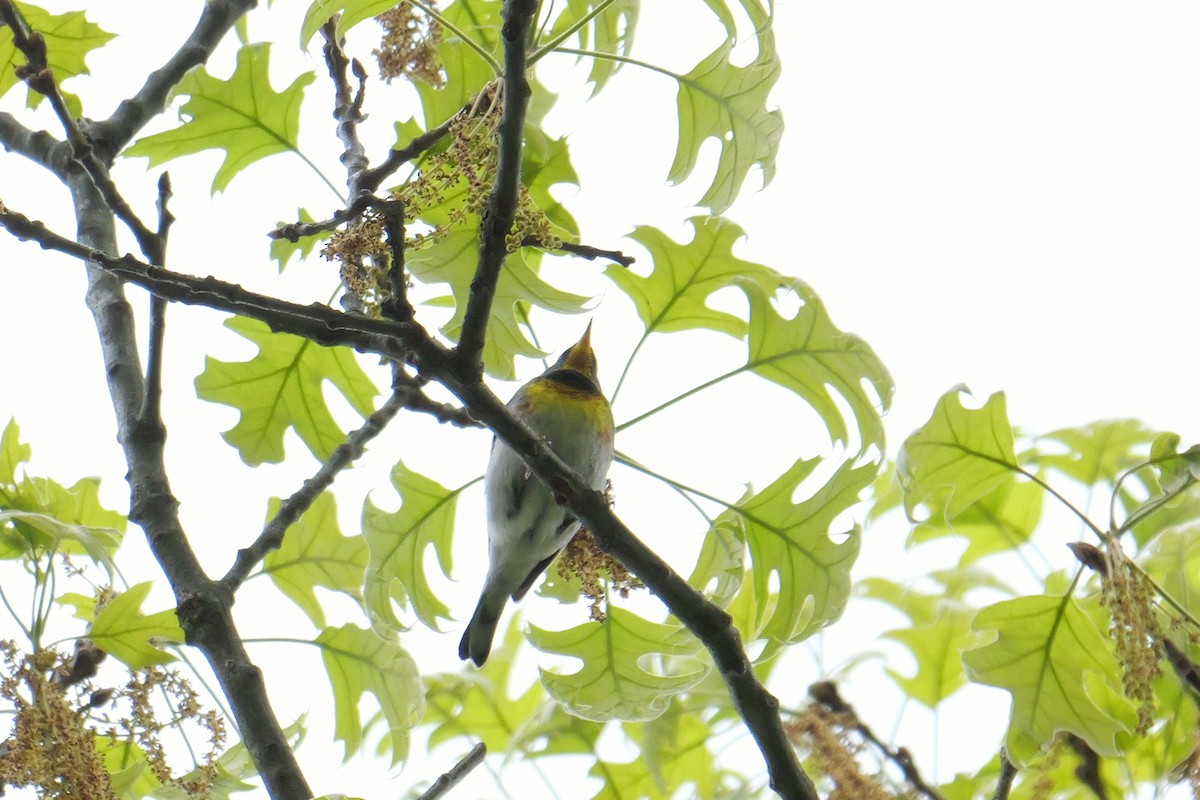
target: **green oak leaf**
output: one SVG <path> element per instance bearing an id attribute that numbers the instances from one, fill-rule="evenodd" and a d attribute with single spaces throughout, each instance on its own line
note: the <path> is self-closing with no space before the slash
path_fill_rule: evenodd
<path id="1" fill-rule="evenodd" d="M 1080 427 L 1059 429 L 1038 437 L 1038 449 L 1031 458 L 1034 463 L 1056 470 L 1088 486 L 1100 484 L 1110 486 L 1126 471 L 1145 462 L 1158 432 L 1152 430 L 1136 419 L 1114 419 L 1094 422 Z M 1063 446 L 1064 453 L 1049 452 L 1046 442 Z"/>
<path id="2" fill-rule="evenodd" d="M 433 547 L 443 574 L 448 575 L 452 567 L 452 541 L 454 530 L 456 503 L 462 491 L 475 481 L 451 490 L 398 462 L 391 472 L 391 481 L 400 496 L 401 504 L 397 511 L 386 511 L 377 507 L 367 498 L 363 504 L 362 529 L 369 551 L 369 558 L 365 577 L 365 598 L 367 610 L 373 626 L 382 632 L 404 629 L 393 608 L 393 601 L 410 607 L 422 623 L 435 630 L 440 630 L 439 619 L 451 619 L 448 608 L 432 589 L 425 571 L 426 548 Z"/>
<path id="3" fill-rule="evenodd" d="M 651 622 L 621 607 L 609 606 L 604 622 L 588 622 L 567 630 L 553 631 L 532 626 L 527 636 L 534 647 L 544 652 L 569 656 L 581 662 L 574 671 L 562 668 L 540 670 L 543 684 L 550 696 L 567 707 L 571 714 L 593 721 L 616 719 L 630 721 L 654 719 L 665 711 L 672 696 L 691 687 L 704 677 L 710 666 L 698 657 L 701 648 L 699 642 L 682 626 Z"/>
<path id="4" fill-rule="evenodd" d="M 631 55 L 641 4 L 636 0 L 567 0 L 565 7 L 550 30 L 548 38 L 554 39 L 578 25 L 603 3 L 605 7 L 574 32 L 580 49 L 627 58 Z M 613 75 L 621 68 L 622 62 L 616 59 L 591 57 L 592 64 L 588 79 L 592 84 L 593 95 L 599 92 Z M 580 61 L 587 56 L 579 56 Z"/>
<path id="5" fill-rule="evenodd" d="M 187 74 L 176 87 L 175 94 L 190 97 L 179 111 L 187 119 L 178 128 L 140 138 L 125 151 L 125 155 L 148 157 L 150 166 L 209 149 L 226 150 L 224 161 L 213 179 L 212 192 L 223 191 L 240 171 L 256 161 L 281 152 L 292 152 L 304 158 L 298 146 L 299 116 L 305 87 L 315 79 L 312 71 L 301 74 L 282 92 L 273 91 L 269 78 L 269 43 L 245 45 L 238 51 L 236 69 L 228 79 L 213 78 L 203 66 Z"/>
<path id="6" fill-rule="evenodd" d="M 300 45 L 302 49 L 307 47 L 312 38 L 321 27 L 335 15 L 339 15 L 336 27 L 337 38 L 344 37 L 347 31 L 364 21 L 372 18 L 396 6 L 396 0 L 314 0 L 307 10 L 301 25 L 300 38 Z"/>
<path id="7" fill-rule="evenodd" d="M 943 593 L 926 594 L 909 589 L 882 578 L 869 578 L 860 583 L 861 595 L 888 603 L 910 617 L 911 625 L 886 631 L 883 636 L 898 642 L 908 649 L 916 663 L 916 673 L 912 677 L 904 676 L 897 670 L 888 667 L 887 673 L 910 697 L 933 710 L 967 682 L 961 659 L 961 651 L 975 639 L 970 629 L 975 610 L 960 599 Z"/>
<path id="8" fill-rule="evenodd" d="M 501 641 L 499 636 L 491 656 L 481 670 L 438 674 L 426 678 L 426 713 L 423 723 L 433 725 L 429 738 L 430 748 L 464 737 L 483 742 L 491 753 L 500 753 L 519 746 L 514 739 L 519 732 L 537 737 L 532 731 L 538 727 L 538 709 L 546 703 L 545 693 L 540 682 L 530 676 L 525 690 L 517 689 L 518 696 L 510 698 L 509 693 L 513 688 L 513 668 L 523 637 L 515 615 Z M 520 686 L 525 686 L 526 679 L 522 679 Z"/>
<path id="9" fill-rule="evenodd" d="M 65 592 L 54 599 L 57 604 L 74 608 L 73 616 L 77 619 L 90 623 L 94 621 L 98 597 L 94 595 L 86 595 L 75 592 Z"/>
<path id="10" fill-rule="evenodd" d="M 168 663 L 175 660 L 176 656 L 158 647 L 154 641 L 183 643 L 185 634 L 179 625 L 174 608 L 148 615 L 141 613 L 141 606 L 151 590 L 152 582 L 147 581 L 135 585 L 117 595 L 98 613 L 89 630 L 88 637 L 100 648 L 135 670 L 154 665 Z"/>
<path id="11" fill-rule="evenodd" d="M 88 54 L 104 45 L 115 37 L 87 19 L 84 11 L 71 11 L 61 14 L 53 14 L 37 6 L 16 1 L 16 6 L 31 29 L 41 34 L 46 43 L 48 64 L 61 88 L 62 83 L 78 75 L 91 74 L 85 63 Z M 16 75 L 16 67 L 26 63 L 25 57 L 15 46 L 11 30 L 0 25 L 0 97 L 20 82 Z M 82 106 L 78 97 L 70 92 L 62 91 L 67 107 L 75 117 L 82 116 Z M 27 94 L 27 105 L 31 108 L 37 107 L 45 97 L 30 88 Z"/>
<path id="12" fill-rule="evenodd" d="M 821 463 L 821 459 L 799 460 L 764 490 L 733 507 L 745 520 L 746 538 L 753 567 L 749 588 L 755 600 L 755 638 L 764 638 L 777 645 L 799 642 L 841 617 L 851 590 L 850 571 L 861 545 L 861 531 L 856 526 L 835 539 L 830 537 L 830 527 L 835 519 L 859 502 L 860 494 L 872 483 L 879 465 L 871 462 L 860 466 L 845 461 L 825 484 L 799 503 L 792 500 L 799 487 Z M 777 575 L 778 595 L 771 591 L 772 575 Z"/>
<path id="13" fill-rule="evenodd" d="M 559 290 L 542 279 L 531 262 L 538 254 L 521 251 L 510 255 L 500 273 L 491 314 L 488 320 L 483 359 L 487 373 L 505 381 L 517 378 L 515 356 L 537 358 L 546 355 L 524 332 L 521 308 L 527 304 L 543 308 L 559 314 L 581 314 L 588 298 Z M 431 246 L 414 251 L 406 258 L 406 264 L 414 278 L 425 283 L 448 283 L 453 296 L 455 311 L 450 320 L 440 329 L 450 340 L 457 340 L 461 330 L 471 284 L 478 264 L 479 253 L 477 217 L 471 215 L 465 228 L 459 228 Z"/>
<path id="14" fill-rule="evenodd" d="M 442 42 L 438 49 L 438 58 L 446 78 L 445 85 L 439 88 L 422 81 L 415 82 L 414 86 L 421 101 L 422 115 L 427 129 L 441 124 L 455 115 L 467 104 L 490 82 L 498 77 L 492 66 L 470 45 L 448 29 L 444 29 Z M 499 62 L 503 61 L 500 40 L 502 3 L 498 0 L 457 0 L 446 7 L 441 15 L 445 20 L 469 37 L 476 46 L 493 56 Z M 535 111 L 539 89 L 535 86 L 533 99 L 529 110 L 531 123 L 540 117 Z"/>
<path id="15" fill-rule="evenodd" d="M 48 554 L 84 555 L 105 568 L 111 576 L 115 570 L 112 559 L 122 540 L 122 532 L 114 528 L 98 527 L 67 522 L 54 515 L 30 511 L 4 510 L 0 512 L 0 559 L 16 559 L 37 560 Z"/>
<path id="16" fill-rule="evenodd" d="M 689 177 L 697 164 L 702 145 L 712 137 L 720 142 L 720 153 L 716 172 L 710 185 L 697 205 L 708 206 L 714 214 L 720 214 L 732 205 L 750 169 L 757 164 L 762 171 L 764 187 L 774 178 L 776 156 L 783 134 L 783 120 L 780 110 L 767 111 L 766 104 L 771 90 L 780 75 L 781 67 L 772 32 L 767 28 L 759 31 L 756 41 L 758 52 L 753 62 L 741 67 L 733 65 L 731 57 L 736 41 L 731 36 L 686 75 L 676 77 L 679 82 L 678 98 L 679 136 L 676 154 L 668 175 L 670 182 L 681 182 Z"/>
<path id="17" fill-rule="evenodd" d="M 384 638 L 371 631 L 349 624 L 336 628 L 326 628 L 314 641 L 320 648 L 333 693 L 335 710 L 335 738 L 344 743 L 346 760 L 362 748 L 364 730 L 358 707 L 363 694 L 373 694 L 380 707 L 390 734 L 392 763 L 396 764 L 406 757 L 409 743 L 408 731 L 420 720 L 424 710 L 424 696 L 418 669 L 411 655 L 393 638 Z"/>
<path id="18" fill-rule="evenodd" d="M 10 419 L 0 437 L 0 493 L 0 497 L 9 496 L 15 493 L 18 484 L 17 469 L 32 457 L 32 448 L 28 443 L 22 444 L 20 440 L 20 430 L 14 418 Z"/>
<path id="19" fill-rule="evenodd" d="M 1100 756 L 1119 757 L 1117 736 L 1131 729 L 1135 716 L 1119 685 L 1120 667 L 1111 651 L 1111 642 L 1071 596 L 1036 595 L 1004 601 L 980 610 L 974 621 L 973 630 L 993 632 L 991 642 L 962 653 L 968 676 L 973 682 L 1000 687 L 1012 695 L 1011 720 L 1005 744 L 1010 758 L 1015 764 L 1026 764 L 1060 731 L 1069 731 L 1083 738 Z"/>
<path id="20" fill-rule="evenodd" d="M 640 757 L 628 763 L 599 762 L 590 770 L 591 775 L 604 781 L 604 787 L 593 797 L 615 800 L 632 797 L 661 800 L 677 797 L 685 786 L 691 786 L 690 796 L 707 798 L 714 797 L 719 775 L 714 755 L 707 746 L 714 736 L 713 728 L 695 713 L 683 711 L 678 703 L 673 703 L 661 717 L 642 723 L 626 723 L 623 728 L 629 739 L 638 749 Z"/>
<path id="21" fill-rule="evenodd" d="M 971 411 L 963 406 L 961 396 L 965 390 L 957 387 L 941 397 L 929 422 L 909 436 L 902 446 L 897 461 L 897 475 L 905 494 L 905 510 L 911 520 L 918 505 L 928 509 L 930 519 L 940 516 L 948 520 L 956 519 L 973 504 L 1012 478 L 1018 467 L 1014 447 L 1014 435 L 1007 417 L 1005 396 L 1001 393 L 993 394 L 981 409 Z"/>
<path id="22" fill-rule="evenodd" d="M 522 160 L 522 180 L 533 202 L 559 230 L 563 239 L 578 238 L 579 234 L 578 224 L 562 202 L 554 198 L 550 191 L 552 187 L 561 185 L 578 187 L 579 179 L 571 160 L 566 136 L 554 139 L 535 126 L 528 125 Z"/>
<path id="23" fill-rule="evenodd" d="M 749 325 L 740 316 L 711 308 L 707 301 L 718 291 L 749 280 L 771 290 L 788 282 L 772 269 L 740 259 L 733 255 L 733 247 L 745 234 L 739 226 L 722 217 L 697 217 L 689 219 L 695 234 L 691 242 L 678 244 L 653 227 L 639 227 L 629 236 L 649 251 L 653 265 L 650 274 L 644 277 L 627 268 L 615 265 L 606 268 L 605 274 L 633 300 L 648 334 L 655 332 L 665 333 L 700 328 L 718 331 L 737 337 L 745 336 Z"/>
<path id="24" fill-rule="evenodd" d="M 762 0 L 739 0 L 739 4 L 747 15 L 754 31 L 760 31 L 766 28 L 771 24 L 773 15 L 773 0 L 767 0 L 765 7 Z M 721 21 L 726 30 L 727 35 L 731 37 L 735 36 L 737 32 L 736 20 L 731 7 L 727 0 L 704 0 L 710 9 Z"/>
<path id="25" fill-rule="evenodd" d="M 277 587 L 303 610 L 318 628 L 325 628 L 325 615 L 313 589 L 318 586 L 347 595 L 361 603 L 363 579 L 368 559 L 368 548 L 363 536 L 344 536 L 338 528 L 336 502 L 332 494 L 324 493 L 317 498 L 296 523 L 289 527 L 280 547 L 264 557 L 262 571 L 270 577 Z M 278 512 L 281 500 L 273 497 L 269 503 L 267 518 L 271 520 Z"/>
<path id="26" fill-rule="evenodd" d="M 292 242 L 284 238 L 273 238 L 269 246 L 270 258 L 277 263 L 279 272 L 282 273 L 294 255 L 299 255 L 299 260 L 303 261 L 310 255 L 317 243 L 329 239 L 333 231 L 324 231 L 313 235 L 301 237 L 297 242 Z M 301 222 L 310 223 L 315 221 L 311 214 L 303 208 L 298 208 L 297 219 Z M 280 226 L 288 224 L 288 221 L 279 221 Z"/>
<path id="27" fill-rule="evenodd" d="M 1034 483 L 1004 482 L 954 517 L 934 516 L 914 526 L 909 538 L 909 545 L 930 541 L 948 536 L 958 536 L 966 539 L 967 547 L 960 558 L 959 565 L 967 566 L 988 555 L 1015 550 L 1029 541 L 1041 519 L 1045 491 Z"/>
<path id="28" fill-rule="evenodd" d="M 703 592 L 710 601 L 725 609 L 738 594 L 745 576 L 746 540 L 746 525 L 741 515 L 733 509 L 727 509 L 715 520 L 706 533 L 696 564 L 688 580 L 693 587 Z"/>
<path id="29" fill-rule="evenodd" d="M 1194 525 L 1165 530 L 1150 543 L 1139 560 L 1145 570 L 1171 598 L 1194 615 L 1200 615 L 1200 526 Z"/>
<path id="30" fill-rule="evenodd" d="M 205 371 L 194 380 L 198 396 L 202 399 L 235 407 L 241 411 L 239 423 L 222 435 L 250 466 L 280 462 L 284 458 L 283 435 L 288 428 L 293 428 L 316 458 L 324 461 L 346 437 L 333 418 L 322 394 L 323 385 L 327 380 L 337 387 L 355 410 L 365 417 L 372 412 L 372 400 L 378 393 L 378 389 L 359 365 L 352 350 L 339 347 L 325 348 L 301 337 L 272 333 L 265 323 L 242 317 L 234 317 L 224 322 L 227 327 L 258 345 L 260 353 L 246 362 L 224 362 L 207 356 Z"/>
<path id="31" fill-rule="evenodd" d="M 849 435 L 838 401 L 850 408 L 861 442 L 860 453 L 872 446 L 884 450 L 884 433 L 881 415 L 890 405 L 894 386 L 885 366 L 865 341 L 834 326 L 816 292 L 798 280 L 789 286 L 804 303 L 793 318 L 782 316 L 771 301 L 773 294 L 756 281 L 738 281 L 749 302 L 749 349 L 747 369 L 788 389 L 802 398 L 818 413 L 835 443 L 847 443 Z"/>

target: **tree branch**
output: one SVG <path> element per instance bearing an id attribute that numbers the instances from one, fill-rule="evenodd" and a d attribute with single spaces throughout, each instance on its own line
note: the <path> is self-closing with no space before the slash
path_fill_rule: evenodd
<path id="1" fill-rule="evenodd" d="M 993 800 L 1007 800 L 1011 791 L 1013 782 L 1017 774 L 1017 769 L 1013 763 L 1008 759 L 1006 750 L 1001 747 L 1000 756 L 1000 774 L 998 778 L 996 790 L 993 796 Z"/>
<path id="2" fill-rule="evenodd" d="M 881 752 L 886 759 L 894 763 L 901 771 L 905 779 L 916 791 L 930 800 L 942 800 L 941 795 L 924 781 L 908 750 L 904 747 L 892 748 L 877 737 L 874 733 L 859 717 L 852 706 L 840 697 L 836 684 L 831 681 L 821 681 L 810 685 L 808 690 L 809 696 L 815 701 L 823 705 L 834 713 L 846 715 L 852 722 L 854 729 Z"/>
<path id="3" fill-rule="evenodd" d="M 339 473 L 362 455 L 368 442 L 380 433 L 405 404 L 399 393 L 393 393 L 383 405 L 368 417 L 362 426 L 349 434 L 311 478 L 304 481 L 302 487 L 285 500 L 253 544 L 239 551 L 233 565 L 221 580 L 223 587 L 231 594 L 237 591 L 253 569 L 267 554 L 280 547 L 285 533 L 332 483 Z"/>
<path id="4" fill-rule="evenodd" d="M 25 126 L 9 113 L 0 111 L 0 145 L 7 151 L 16 153 L 57 173 L 62 165 L 55 166 L 53 156 L 62 142 L 44 130 L 35 131 Z"/>
<path id="5" fill-rule="evenodd" d="M 776 700 L 757 679 L 731 618 L 692 587 L 641 541 L 614 515 L 603 495 L 593 490 L 552 451 L 546 443 L 512 415 L 478 376 L 464 380 L 453 353 L 428 336 L 420 326 L 345 314 L 318 304 L 303 306 L 260 295 L 210 277 L 202 279 L 158 269 L 129 256 L 114 259 L 53 235 L 41 225 L 0 207 L 0 223 L 22 238 L 32 238 L 46 246 L 71 254 L 167 298 L 241 314 L 267 323 L 273 330 L 303 336 L 323 345 L 346 345 L 413 364 L 424 377 L 439 381 L 462 402 L 470 416 L 488 427 L 525 460 L 530 469 L 554 491 L 558 500 L 591 530 L 599 546 L 630 568 L 709 650 L 730 691 L 735 706 L 765 756 L 773 788 L 784 797 L 816 800 L 815 789 L 800 767 L 794 751 L 783 732 Z"/>
<path id="6" fill-rule="evenodd" d="M 220 42 L 241 16 L 257 5 L 257 0 L 207 0 L 194 30 L 172 57 L 160 68 L 149 75 L 145 83 L 135 96 L 121 102 L 112 115 L 106 120 L 93 124 L 89 131 L 93 143 L 106 163 L 125 147 L 147 122 L 165 110 L 170 93 L 189 70 L 206 62 Z"/>
<path id="7" fill-rule="evenodd" d="M 634 257 L 627 256 L 620 251 L 602 249 L 586 245 L 563 242 L 551 247 L 532 237 L 527 237 L 521 241 L 521 245 L 527 247 L 531 246 L 543 249 L 550 249 L 559 250 L 592 261 L 601 258 L 607 259 L 627 268 L 637 261 Z"/>
<path id="8" fill-rule="evenodd" d="M 488 752 L 485 743 L 479 742 L 458 762 L 449 770 L 438 778 L 417 800 L 437 800 L 443 797 L 460 782 L 477 766 L 482 763 Z"/>
<path id="9" fill-rule="evenodd" d="M 537 10 L 537 0 L 505 0 L 502 13 L 504 22 L 501 32 L 505 51 L 505 63 L 503 115 L 499 127 L 498 163 L 492 190 L 481 221 L 479 263 L 471 285 L 455 357 L 463 378 L 475 378 L 482 374 L 482 352 L 500 270 L 509 251 L 508 240 L 518 203 L 525 118 L 531 91 L 526 75 L 526 49 L 531 22 Z"/>

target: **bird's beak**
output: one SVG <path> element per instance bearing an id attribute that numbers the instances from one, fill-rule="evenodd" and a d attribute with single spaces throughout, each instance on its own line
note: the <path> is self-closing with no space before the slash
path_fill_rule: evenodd
<path id="1" fill-rule="evenodd" d="M 595 360 L 590 341 L 592 322 L 590 321 L 579 342 L 571 347 L 563 363 L 563 367 L 587 374 L 591 374 L 595 368 Z"/>

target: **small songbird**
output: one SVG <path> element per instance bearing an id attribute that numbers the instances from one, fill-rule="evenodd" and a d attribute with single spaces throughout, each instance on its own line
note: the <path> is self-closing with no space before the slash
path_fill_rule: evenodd
<path id="1" fill-rule="evenodd" d="M 485 494 L 488 522 L 490 566 L 479 601 L 460 643 L 459 656 L 482 666 L 489 655 L 499 618 L 508 598 L 519 602 L 582 525 L 568 511 L 557 504 L 552 490 L 531 472 L 520 456 L 498 439 L 494 440 L 485 478 Z M 590 344 L 590 323 L 579 342 L 567 350 L 551 368 L 519 389 L 506 406 L 511 413 L 544 439 L 553 451 L 595 490 L 603 490 L 614 453 L 614 422 L 611 408 L 597 381 L 597 361 Z"/>

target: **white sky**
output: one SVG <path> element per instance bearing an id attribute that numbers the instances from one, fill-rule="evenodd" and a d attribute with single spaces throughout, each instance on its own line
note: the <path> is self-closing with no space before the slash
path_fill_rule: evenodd
<path id="1" fill-rule="evenodd" d="M 1014 423 L 1034 432 L 1127 415 L 1198 441 L 1193 316 L 1200 283 L 1196 219 L 1200 206 L 1200 119 L 1196 99 L 1198 6 L 1188 3 L 1011 3 L 912 2 L 779 3 L 776 29 L 785 70 L 772 99 L 783 109 L 787 125 L 774 184 L 756 194 L 756 176 L 729 215 L 749 233 L 737 254 L 799 277 L 816 288 L 838 326 L 862 335 L 885 361 L 898 386 L 887 420 L 890 451 L 928 417 L 938 396 L 955 384 L 967 383 L 980 399 L 1004 389 Z M 0 423 L 14 414 L 34 449 L 34 472 L 69 482 L 82 475 L 103 475 L 110 505 L 125 508 L 121 462 L 79 265 L 0 237 L 0 317 L 9 336 L 0 388 Z M 715 152 L 683 188 L 662 186 L 673 151 L 673 87 L 663 77 L 628 67 L 599 100 L 575 103 L 551 122 L 570 138 L 584 189 L 568 201 L 590 244 L 637 250 L 619 238 L 637 225 L 655 225 L 681 240 Z M 267 494 L 288 494 L 315 467 L 293 436 L 286 442 L 295 464 L 247 470 L 217 435 L 237 419 L 233 411 L 188 398 L 205 353 L 231 360 L 251 353 L 207 311 L 175 306 L 169 320 L 168 397 L 169 457 L 185 523 L 199 538 L 207 566 L 220 572 L 261 523 Z M 321 217 L 334 206 L 332 195 L 291 156 L 278 156 L 239 175 L 226 194 L 208 197 L 216 155 L 169 163 L 176 194 L 170 266 L 307 301 L 327 298 L 332 271 L 315 259 L 288 272 L 304 285 L 278 285 L 263 233 L 303 203 Z M 633 429 L 617 446 L 667 473 L 733 499 L 747 480 L 761 485 L 798 457 L 820 454 L 825 444 L 793 419 L 770 388 L 755 395 L 764 405 L 743 410 L 745 384 L 688 400 L 671 417 Z M 370 458 L 338 483 L 343 530 L 355 531 L 364 491 L 386 506 L 386 470 L 397 457 L 450 486 L 477 476 L 486 457 L 486 434 L 446 433 L 419 419 L 382 436 Z M 132 17 L 152 22 L 154 32 L 90 59 L 99 81 L 73 87 L 101 95 L 90 115 L 102 117 L 182 40 L 199 5 L 143 2 L 88 4 L 107 29 L 124 32 Z M 943 716 L 936 758 L 932 720 L 909 709 L 896 737 L 943 779 L 980 761 L 999 744 L 1007 696 L 982 688 L 973 694 L 993 715 L 990 726 L 978 723 L 978 706 L 959 700 L 959 716 Z M 717 335 L 654 339 L 617 409 L 618 421 L 694 383 L 672 371 L 705 357 L 737 364 L 739 350 Z M 383 792 L 374 764 L 330 772 L 341 751 L 325 742 L 322 675 L 278 693 L 283 718 L 311 707 L 315 724 L 303 754 L 315 792 Z M 652 484 L 615 469 L 620 513 L 686 572 L 697 522 Z M 638 334 L 628 306 L 591 265 L 571 262 L 551 270 L 566 287 L 602 297 L 594 313 L 604 384 L 611 389 Z M 719 40 L 700 2 L 683 15 L 674 4 L 652 3 L 644 10 L 638 55 L 652 61 L 661 42 L 684 48 L 657 59 L 684 71 Z M 0 200 L 69 232 L 66 194 L 16 157 L 0 153 Z M 482 515 L 477 493 L 463 500 L 453 605 L 466 619 L 483 566 L 475 560 Z M 821 646 L 825 667 L 875 643 L 879 625 L 899 622 L 861 603 Z M 929 557 L 902 560 L 900 525 L 870 531 L 856 574 L 920 575 Z M 303 142 L 336 183 L 341 181 L 323 81 L 309 89 Z M 899 698 L 875 669 L 852 683 L 846 694 L 881 733 L 898 720 Z M 250 635 L 274 635 L 292 612 L 273 606 L 266 622 L 252 611 L 274 595 L 253 581 L 237 610 Z M 375 87 L 369 146 L 378 155 L 389 143 L 389 107 L 408 117 L 404 91 Z M 413 636 L 418 657 L 433 670 L 455 666 L 457 633 Z M 277 89 L 291 80 L 287 69 L 323 69 L 318 57 L 300 57 L 289 32 L 273 48 Z M 117 172 L 134 206 L 150 215 L 155 177 L 136 163 Z M 449 765 L 456 751 L 447 747 L 386 784 L 388 792 Z M 253 652 L 269 664 L 319 663 L 312 649 L 261 646 Z M 553 86 L 580 87 L 565 58 L 551 58 L 541 74 Z M 583 322 L 547 327 L 552 351 L 573 342 Z M 796 658 L 794 693 L 817 676 L 810 658 Z M 367 61 L 374 31 L 366 24 L 351 42 Z M 902 650 L 879 644 L 901 673 L 912 671 Z M 225 47 L 212 71 L 227 75 L 234 50 Z M 491 795 L 486 777 L 458 796 Z M 250 34 L 260 38 L 270 29 L 260 10 Z M 352 426 L 352 415 L 333 397 L 340 418 Z M 771 448 L 747 451 L 756 434 Z M 962 748 L 963 725 L 974 739 Z M 135 532 L 130 549 L 145 550 Z"/>

